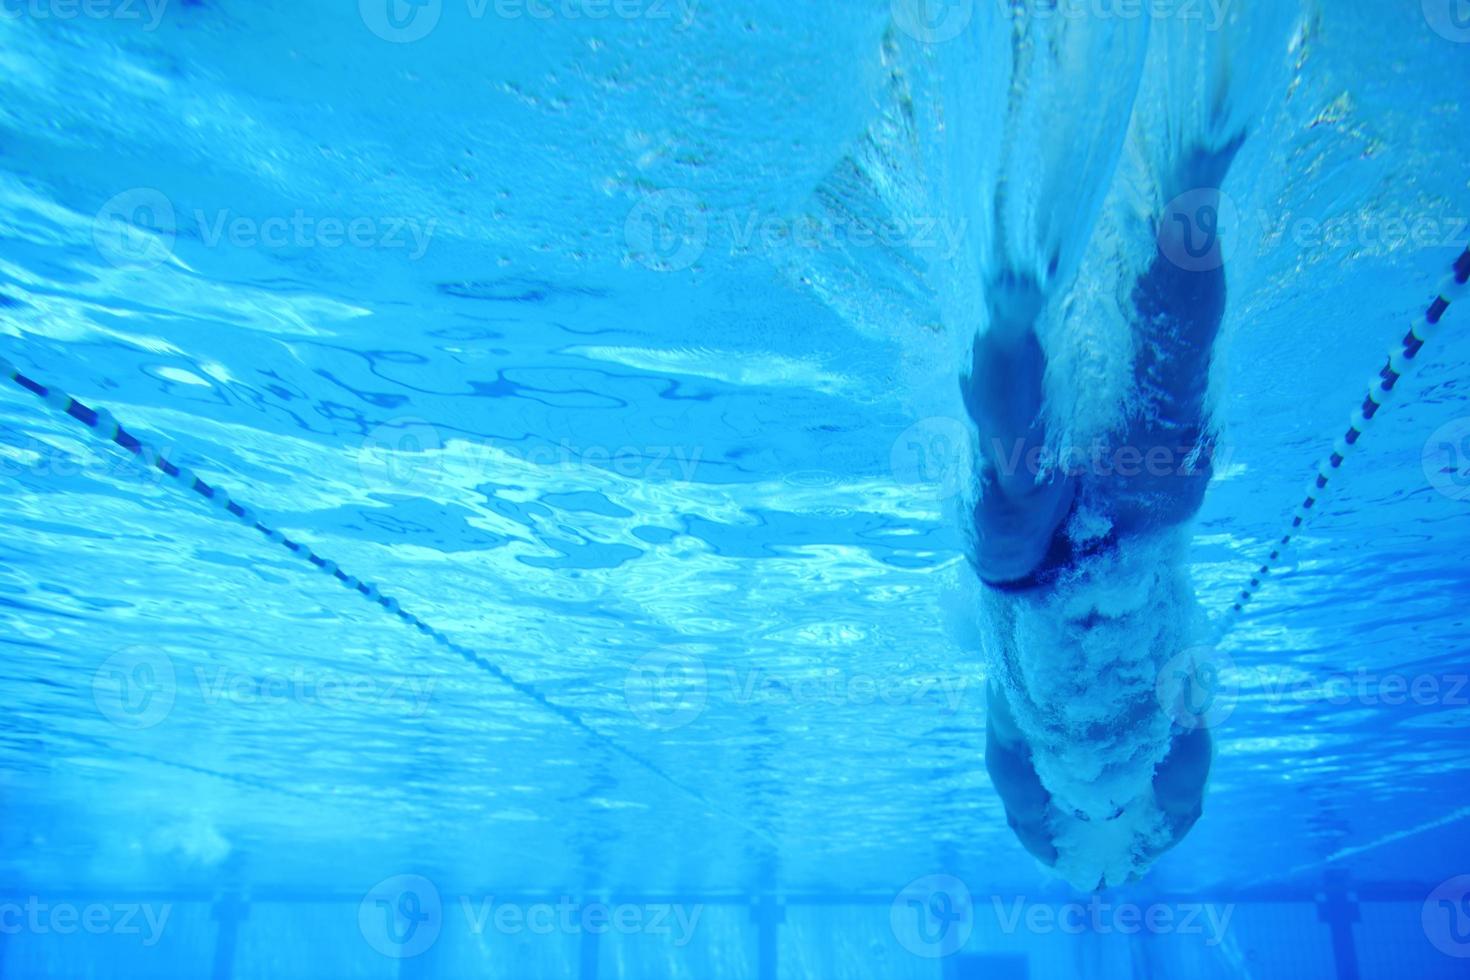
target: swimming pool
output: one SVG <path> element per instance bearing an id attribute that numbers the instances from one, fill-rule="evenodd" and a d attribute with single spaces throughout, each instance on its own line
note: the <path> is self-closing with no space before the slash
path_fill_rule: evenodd
<path id="1" fill-rule="evenodd" d="M 1470 336 L 1458 303 L 1234 627 L 1209 646 L 1215 762 L 1202 821 L 1139 881 L 1095 893 L 1060 880 L 1017 843 L 985 766 L 989 661 L 961 510 L 971 434 L 957 383 L 983 220 L 954 201 L 998 173 L 993 154 L 1034 146 L 1064 194 L 1085 197 L 1092 133 L 1130 122 L 1123 70 L 1034 75 L 1011 117 L 958 114 L 970 87 L 1004 101 L 1008 18 L 1042 19 L 1098 57 L 1160 83 L 1144 34 L 1220 27 L 1232 5 L 1162 2 L 777 4 L 679 0 L 279 3 L 24 0 L 0 15 L 0 359 L 33 385 L 0 384 L 0 605 L 8 710 L 0 756 L 0 976 L 801 977 L 1464 976 L 1470 947 L 1465 614 Z M 1282 536 L 1377 374 L 1470 246 L 1462 105 L 1470 38 L 1464 2 L 1343 0 L 1262 14 L 1278 39 L 1232 52 L 1253 130 L 1222 188 L 1231 295 L 1213 365 L 1214 474 L 1187 546 L 1193 594 L 1219 625 Z M 1129 250 L 1125 186 L 1099 184 L 1097 231 L 1051 230 L 1076 248 L 1076 342 L 1058 362 L 1074 421 L 1117 402 L 1116 257 Z"/>

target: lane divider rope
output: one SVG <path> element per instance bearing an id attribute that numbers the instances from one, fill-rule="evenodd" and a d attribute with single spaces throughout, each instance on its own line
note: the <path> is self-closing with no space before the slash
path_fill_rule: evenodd
<path id="1" fill-rule="evenodd" d="M 1370 383 L 1368 393 L 1360 408 L 1355 412 L 1346 433 L 1337 439 L 1330 455 L 1321 462 L 1315 479 L 1308 489 L 1283 536 L 1279 538 L 1268 558 L 1236 598 L 1226 617 L 1224 632 L 1229 632 L 1267 580 L 1281 564 L 1283 558 L 1317 507 L 1331 482 L 1354 451 L 1382 408 L 1387 405 L 1403 380 L 1422 362 L 1419 357 L 1424 347 L 1437 333 L 1444 315 L 1452 303 L 1466 293 L 1470 275 L 1470 248 L 1467 248 L 1441 283 L 1434 301 L 1423 315 L 1417 318 L 1399 345 L 1390 351 L 1387 364 Z"/>
<path id="2" fill-rule="evenodd" d="M 555 703 L 531 683 L 520 681 L 477 652 L 452 640 L 442 631 L 404 608 L 399 600 L 382 592 L 378 586 L 349 574 L 336 563 L 263 522 L 252 509 L 235 500 L 225 489 L 208 483 L 186 467 L 175 465 L 154 447 L 133 435 L 107 410 L 86 405 L 55 386 L 42 384 L 21 372 L 14 364 L 0 355 L 0 375 L 35 396 L 50 407 L 87 427 L 94 435 L 131 453 L 138 461 L 163 473 L 186 492 L 192 492 L 215 509 L 219 515 L 232 519 L 273 542 L 440 646 L 556 715 L 591 738 L 648 771 L 703 806 L 772 843 L 776 842 L 772 834 L 714 803 L 701 792 L 681 782 L 657 763 L 597 731 L 573 710 Z"/>

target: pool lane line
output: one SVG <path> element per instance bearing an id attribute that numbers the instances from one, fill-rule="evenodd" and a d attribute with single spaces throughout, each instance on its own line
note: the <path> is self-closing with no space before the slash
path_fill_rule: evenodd
<path id="1" fill-rule="evenodd" d="M 1227 615 L 1225 626 L 1227 632 L 1256 596 L 1265 579 L 1279 567 L 1283 555 L 1299 534 L 1335 476 L 1355 449 L 1380 410 L 1388 404 L 1399 385 L 1421 362 L 1418 355 L 1437 332 L 1443 317 L 1451 304 L 1465 294 L 1470 277 L 1470 248 L 1467 248 L 1441 283 L 1435 299 L 1425 314 L 1416 319 L 1398 347 L 1390 350 L 1387 364 L 1370 383 L 1368 393 L 1360 408 L 1355 412 L 1346 433 L 1336 441 L 1331 454 L 1320 463 L 1317 476 L 1295 513 L 1287 530 L 1246 588 L 1239 593 Z"/>
<path id="2" fill-rule="evenodd" d="M 1394 831 L 1363 844 L 1344 847 L 1323 858 L 1251 879 L 1238 887 L 1245 889 L 1297 877 L 1311 871 L 1337 864 L 1391 844 L 1397 843 L 1465 820 L 1470 819 L 1470 806 L 1464 806 L 1441 816 L 1405 829 Z"/>
<path id="3" fill-rule="evenodd" d="M 571 709 L 556 704 L 532 684 L 520 681 L 475 651 L 451 640 L 445 633 L 403 608 L 397 599 L 383 593 L 378 586 L 346 573 L 339 565 L 264 523 L 253 510 L 234 500 L 223 488 L 209 484 L 187 468 L 173 464 L 157 449 L 129 433 L 107 409 L 89 407 L 54 385 L 45 385 L 24 374 L 0 354 L 0 375 L 45 402 L 48 406 L 87 427 L 94 435 L 127 451 L 147 466 L 159 470 L 186 491 L 191 491 L 220 513 L 259 533 L 439 645 L 555 715 L 601 744 L 646 770 L 709 810 L 773 844 L 779 843 L 770 832 L 713 803 L 703 793 L 683 783 L 658 764 L 597 731 Z"/>

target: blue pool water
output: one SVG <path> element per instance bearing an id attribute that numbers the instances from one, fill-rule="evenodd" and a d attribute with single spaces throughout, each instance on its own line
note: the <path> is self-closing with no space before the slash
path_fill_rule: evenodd
<path id="1" fill-rule="evenodd" d="M 1458 302 L 1238 621 L 1226 614 L 1283 533 L 1374 378 L 1470 245 L 1464 114 L 1470 19 L 1463 0 L 1292 2 L 1266 13 L 1213 3 L 777 2 L 720 0 L 319 2 L 17 0 L 0 11 L 0 357 L 32 385 L 0 383 L 0 694 L 0 977 L 1454 977 L 1470 975 L 1470 794 L 1466 790 L 1470 487 L 1470 309 Z M 1047 383 L 1051 405 L 1080 445 L 1128 398 L 1121 270 L 1156 245 L 1134 236 L 1151 164 L 1209 96 L 1200 64 L 1229 67 L 1231 110 L 1249 131 L 1219 206 L 1231 294 L 1210 377 L 1217 464 L 1184 554 L 1207 653 L 1215 761 L 1201 823 L 1139 879 L 1093 895 L 1037 863 L 1013 836 L 985 765 L 990 636 L 963 518 L 972 431 L 960 394 L 997 187 L 1077 269 Z M 68 399 L 110 412 L 129 435 L 250 511 L 247 520 L 67 415 Z M 1109 671 L 1085 685 L 1106 703 Z"/>

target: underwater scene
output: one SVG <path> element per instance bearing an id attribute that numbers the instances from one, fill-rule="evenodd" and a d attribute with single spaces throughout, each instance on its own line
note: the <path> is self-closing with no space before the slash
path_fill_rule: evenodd
<path id="1" fill-rule="evenodd" d="M 1470 132 L 1470 1 L 1405 0 L 0 0 L 0 978 L 922 980 L 1470 977 Z"/>

